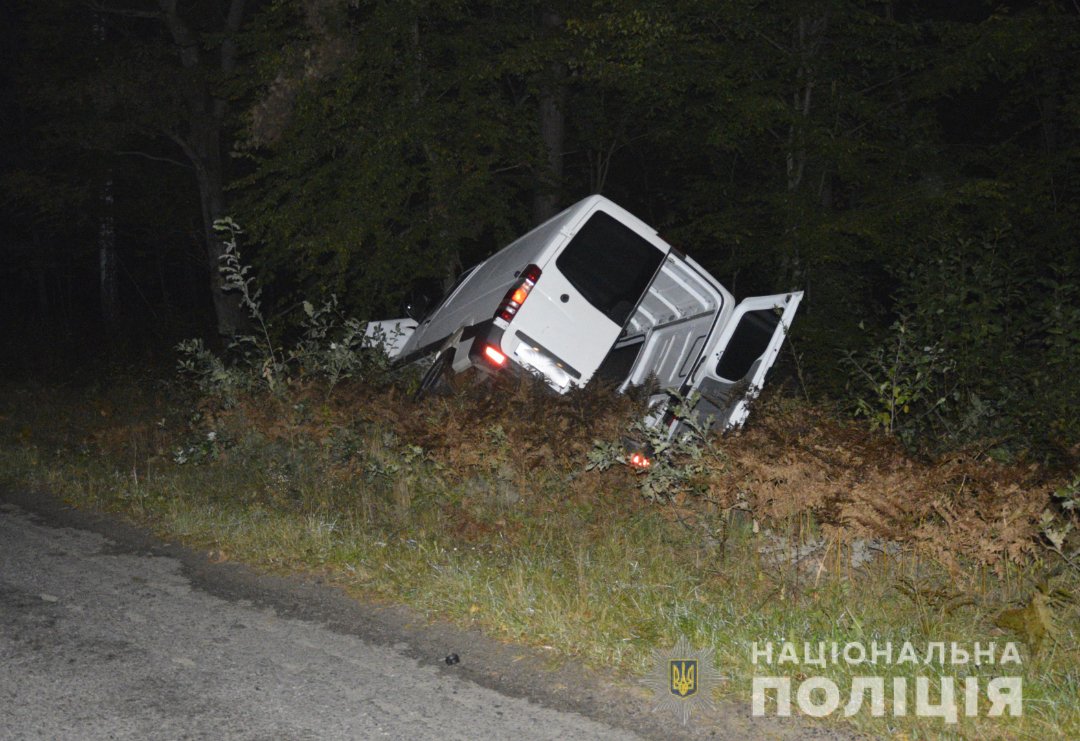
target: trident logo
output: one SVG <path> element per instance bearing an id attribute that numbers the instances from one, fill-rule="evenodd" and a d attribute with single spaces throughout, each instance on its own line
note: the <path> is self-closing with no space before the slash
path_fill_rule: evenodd
<path id="1" fill-rule="evenodd" d="M 669 663 L 671 675 L 670 682 L 670 693 L 680 698 L 687 698 L 697 693 L 697 660 L 679 659 L 670 659 Z"/>

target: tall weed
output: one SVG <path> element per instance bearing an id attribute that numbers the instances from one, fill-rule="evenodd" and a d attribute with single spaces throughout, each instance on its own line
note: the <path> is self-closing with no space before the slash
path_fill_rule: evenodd
<path id="1" fill-rule="evenodd" d="M 367 323 L 342 314 L 335 294 L 318 306 L 306 301 L 302 302 L 303 316 L 299 323 L 299 337 L 291 347 L 282 347 L 275 337 L 289 334 L 288 328 L 280 330 L 271 326 L 261 310 L 261 293 L 249 266 L 241 260 L 238 243 L 242 230 L 232 219 L 226 218 L 215 223 L 215 227 L 223 236 L 224 251 L 219 268 L 225 289 L 236 292 L 256 331 L 232 338 L 223 358 L 209 350 L 201 339 L 186 340 L 177 345 L 179 372 L 194 381 L 199 390 L 216 398 L 227 406 L 235 406 L 240 394 L 260 390 L 280 395 L 291 383 L 314 378 L 325 380 L 328 395 L 344 379 L 361 379 L 377 384 L 389 376 L 389 361 L 383 348 L 386 338 L 378 331 L 369 332 Z"/>

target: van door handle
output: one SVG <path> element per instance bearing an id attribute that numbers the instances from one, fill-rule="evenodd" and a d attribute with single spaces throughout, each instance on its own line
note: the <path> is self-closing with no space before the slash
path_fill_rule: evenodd
<path id="1" fill-rule="evenodd" d="M 560 297 L 560 301 L 563 303 L 567 303 L 569 300 L 569 295 L 564 293 Z"/>

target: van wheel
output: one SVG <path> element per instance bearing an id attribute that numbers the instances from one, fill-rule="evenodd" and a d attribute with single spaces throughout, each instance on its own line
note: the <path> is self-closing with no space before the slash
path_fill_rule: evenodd
<path id="1" fill-rule="evenodd" d="M 418 389 L 414 395 L 414 399 L 418 401 L 430 393 L 448 387 L 448 381 L 447 376 L 455 354 L 455 348 L 446 348 L 438 352 L 434 360 L 421 379 Z"/>

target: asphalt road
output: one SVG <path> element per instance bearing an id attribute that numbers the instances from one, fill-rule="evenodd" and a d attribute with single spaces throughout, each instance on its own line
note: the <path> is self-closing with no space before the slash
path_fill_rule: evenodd
<path id="1" fill-rule="evenodd" d="M 432 626 L 399 609 L 360 606 L 336 590 L 313 582 L 260 575 L 238 565 L 210 563 L 204 554 L 160 542 L 117 521 L 49 505 L 43 508 L 5 494 L 0 505 L 0 738 L 109 739 L 227 738 L 232 739 L 417 739 L 550 738 L 607 739 L 643 737 L 821 737 L 820 729 L 765 725 L 738 718 L 683 728 L 675 719 L 651 714 L 642 696 L 608 684 L 574 667 L 552 668 L 529 650 L 505 646 L 449 626 Z M 459 663 L 448 667 L 443 658 L 452 651 L 460 656 Z"/>

